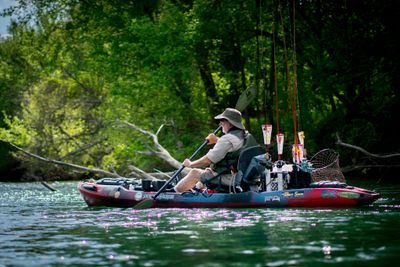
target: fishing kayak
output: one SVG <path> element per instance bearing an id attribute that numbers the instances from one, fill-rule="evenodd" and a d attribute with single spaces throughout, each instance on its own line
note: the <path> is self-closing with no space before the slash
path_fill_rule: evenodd
<path id="1" fill-rule="evenodd" d="M 271 208 L 280 207 L 284 208 L 301 207 L 350 207 L 368 205 L 379 199 L 380 195 L 376 192 L 338 182 L 317 182 L 311 184 L 305 188 L 287 189 L 270 191 L 224 192 L 206 189 L 198 191 L 192 191 L 183 193 L 169 192 L 161 192 L 152 202 L 151 208 Z M 78 183 L 78 190 L 88 206 L 125 207 L 132 207 L 145 200 L 153 199 L 158 190 L 156 186 L 145 188 L 143 181 L 124 179 L 105 178 L 97 181 L 91 180 Z"/>

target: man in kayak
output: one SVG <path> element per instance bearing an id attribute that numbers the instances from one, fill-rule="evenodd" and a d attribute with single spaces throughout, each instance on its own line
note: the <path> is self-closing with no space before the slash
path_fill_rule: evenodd
<path id="1" fill-rule="evenodd" d="M 187 175 L 178 182 L 174 188 L 176 192 L 180 193 L 188 191 L 194 188 L 197 189 L 201 189 L 205 183 L 210 183 L 226 185 L 234 185 L 232 181 L 240 151 L 243 146 L 247 131 L 242 123 L 242 115 L 240 111 L 232 108 L 227 108 L 224 112 L 214 117 L 217 121 L 218 119 L 224 135 L 217 137 L 214 133 L 207 135 L 208 144 L 215 146 L 207 152 L 208 153 L 199 159 L 192 161 L 188 159 L 184 160 L 183 164 L 185 167 L 192 168 Z"/>

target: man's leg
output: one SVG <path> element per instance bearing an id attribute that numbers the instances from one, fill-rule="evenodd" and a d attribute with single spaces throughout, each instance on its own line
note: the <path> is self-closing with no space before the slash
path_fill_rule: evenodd
<path id="1" fill-rule="evenodd" d="M 194 187 L 199 180 L 200 175 L 204 172 L 204 171 L 205 170 L 193 168 L 195 169 L 191 169 L 187 175 L 178 182 L 174 188 L 175 191 L 179 193 L 182 193 L 188 191 Z"/>

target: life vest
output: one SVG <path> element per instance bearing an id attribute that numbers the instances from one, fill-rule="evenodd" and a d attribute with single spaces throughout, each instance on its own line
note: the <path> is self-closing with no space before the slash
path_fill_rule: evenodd
<path id="1" fill-rule="evenodd" d="M 257 145 L 257 141 L 255 139 L 249 132 L 241 130 L 235 130 L 237 129 L 234 130 L 229 132 L 229 133 L 234 135 L 241 139 L 245 139 L 244 140 L 242 147 L 236 151 L 228 152 L 226 156 L 220 161 L 211 165 L 211 169 L 216 172 L 217 172 L 219 176 L 223 174 L 227 174 L 233 172 L 237 172 L 238 162 L 239 156 L 242 154 L 240 153 L 250 147 Z"/>

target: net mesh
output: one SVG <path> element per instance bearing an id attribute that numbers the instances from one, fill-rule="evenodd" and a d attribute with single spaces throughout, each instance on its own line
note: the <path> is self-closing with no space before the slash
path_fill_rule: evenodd
<path id="1" fill-rule="evenodd" d="M 311 177 L 314 182 L 327 181 L 334 181 L 345 182 L 345 178 L 340 168 L 339 163 L 339 154 L 332 149 L 324 149 L 315 154 L 310 160 L 313 169 L 312 172 Z"/>

